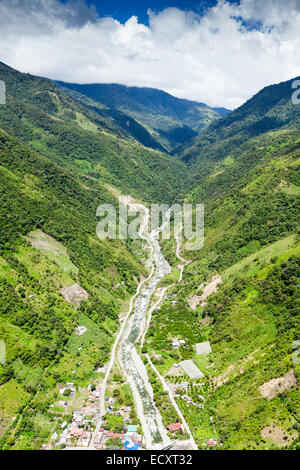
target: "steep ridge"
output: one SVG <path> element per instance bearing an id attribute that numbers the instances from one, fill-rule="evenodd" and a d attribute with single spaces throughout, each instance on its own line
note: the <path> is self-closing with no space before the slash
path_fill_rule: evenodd
<path id="1" fill-rule="evenodd" d="M 0 126 L 7 132 L 19 138 L 34 149 L 62 166 L 87 175 L 98 178 L 107 183 L 122 188 L 126 192 L 132 191 L 134 195 L 142 195 L 146 199 L 168 200 L 176 195 L 180 186 L 180 176 L 185 175 L 185 165 L 177 159 L 160 152 L 146 148 L 135 140 L 114 121 L 110 121 L 68 96 L 60 90 L 50 81 L 26 74 L 22 74 L 0 63 L 0 78 L 6 83 L 7 95 L 7 106 L 0 106 Z"/>
<path id="2" fill-rule="evenodd" d="M 195 138 L 192 144 L 190 143 L 180 149 L 180 154 L 183 159 L 201 167 L 203 163 L 212 160 L 221 159 L 225 157 L 232 151 L 236 149 L 251 138 L 272 130 L 277 130 L 285 126 L 297 128 L 300 114 L 299 106 L 293 104 L 292 100 L 292 96 L 295 90 L 292 88 L 292 84 L 297 78 L 275 85 L 268 86 L 262 90 L 240 107 L 225 117 L 212 124 Z"/>
<path id="3" fill-rule="evenodd" d="M 2 445 L 14 448 L 39 448 L 55 426 L 55 411 L 48 407 L 55 401 L 58 383 L 74 382 L 79 387 L 95 374 L 95 369 L 105 363 L 108 358 L 113 335 L 119 325 L 119 316 L 124 304 L 135 291 L 138 279 L 147 272 L 137 255 L 146 256 L 138 242 L 125 244 L 120 241 L 99 241 L 96 236 L 96 208 L 102 203 L 117 205 L 115 198 L 95 179 L 74 175 L 8 135 L 4 131 L 0 131 L 1 176 L 0 181 L 1 206 L 0 215 L 1 224 L 0 243 L 0 337 L 5 342 L 7 352 L 5 364 L 0 365 L 0 411 Z M 82 340 L 74 331 L 78 325 L 84 326 L 88 331 Z"/>
<path id="4" fill-rule="evenodd" d="M 178 401 L 199 446 L 235 449 L 261 449 L 296 448 L 299 444 L 299 390 L 300 372 L 297 357 L 297 340 L 300 334 L 299 258 L 300 132 L 299 126 L 300 106 L 292 104 L 291 97 L 293 92 L 290 81 L 262 91 L 238 110 L 204 130 L 182 156 L 189 163 L 192 176 L 187 190 L 182 193 L 182 200 L 195 203 L 205 203 L 205 239 L 203 248 L 198 251 L 183 251 L 183 256 L 192 261 L 185 269 L 182 281 L 173 289 L 161 310 L 154 315 L 145 345 L 151 358 L 160 357 L 160 373 L 169 372 L 170 365 L 185 359 L 193 359 L 204 374 L 198 385 L 201 389 L 201 398 L 194 382 L 188 379 L 188 387 L 180 391 Z M 204 288 L 216 276 L 220 276 L 222 281 L 217 290 L 202 304 L 201 297 Z M 194 344 L 209 340 L 213 351 L 209 355 L 197 354 Z M 174 242 L 165 244 L 165 254 L 175 266 Z M 173 337 L 185 340 L 185 344 L 176 351 L 171 350 Z M 176 369 L 170 369 L 171 381 L 180 384 L 186 377 L 174 380 Z M 184 393 L 191 397 L 193 404 L 182 398 Z M 162 334 L 167 327 L 169 332 L 167 338 Z M 201 410 L 195 414 L 195 406 L 202 406 Z"/>
<path id="5" fill-rule="evenodd" d="M 109 120 L 69 97 L 48 80 L 20 73 L 1 63 L 0 77 L 6 84 L 6 106 L 0 106 L 0 192 L 1 196 L 0 227 L 0 338 L 6 343 L 6 362 L 0 365 L 0 441 L 3 448 L 24 449 L 39 449 L 55 431 L 64 411 L 64 405 L 59 405 L 58 384 L 74 383 L 77 389 L 94 379 L 100 379 L 97 371 L 108 359 L 114 335 L 119 327 L 119 316 L 136 289 L 138 282 L 148 271 L 143 262 L 148 255 L 139 241 L 99 241 L 96 235 L 97 218 L 96 210 L 100 203 L 113 204 L 118 214 L 118 201 L 107 188 L 111 185 L 130 191 L 144 201 L 171 200 L 178 190 L 186 167 L 180 161 L 163 153 L 147 149 L 134 139 L 119 126 L 116 120 Z M 85 334 L 81 336 L 77 328 L 84 327 Z"/>
<path id="6" fill-rule="evenodd" d="M 177 98 L 163 91 L 150 88 L 129 87 L 117 84 L 100 84 L 82 85 L 70 83 L 58 82 L 62 86 L 67 88 L 73 92 L 78 92 L 109 108 L 122 111 L 144 125 L 158 142 L 168 151 L 174 150 L 175 147 L 185 142 L 193 137 L 202 129 L 208 126 L 208 124 L 224 115 L 228 114 L 230 111 L 223 108 L 211 108 L 205 104 Z"/>

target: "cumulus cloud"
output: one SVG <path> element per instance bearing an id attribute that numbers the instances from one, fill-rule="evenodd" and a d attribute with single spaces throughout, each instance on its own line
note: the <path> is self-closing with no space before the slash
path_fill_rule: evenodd
<path id="1" fill-rule="evenodd" d="M 26 0 L 26 9 L 22 0 L 0 0 L 0 60 L 22 71 L 67 81 L 82 83 L 121 83 L 129 85 L 154 87 L 165 90 L 177 96 L 200 101 L 216 106 L 236 107 L 266 85 L 299 76 L 300 52 L 300 0 L 241 0 L 239 4 L 230 4 L 223 0 L 200 16 L 193 12 L 172 8 L 156 13 L 149 10 L 149 26 L 142 25 L 134 15 L 123 25 L 113 18 L 98 18 L 94 8 L 87 7 L 83 0 L 72 0 L 62 3 L 57 0 Z"/>

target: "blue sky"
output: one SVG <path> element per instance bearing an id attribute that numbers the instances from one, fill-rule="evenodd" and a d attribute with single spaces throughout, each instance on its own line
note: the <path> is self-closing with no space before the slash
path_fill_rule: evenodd
<path id="1" fill-rule="evenodd" d="M 0 0 L 0 60 L 21 71 L 68 82 L 87 83 L 119 83 L 131 86 L 144 86 L 164 90 L 176 96 L 206 103 L 212 106 L 222 106 L 232 109 L 238 106 L 265 86 L 299 76 L 300 58 L 300 0 L 242 0 L 238 1 L 220 0 L 147 0 Z"/>
<path id="2" fill-rule="evenodd" d="M 93 4 L 96 6 L 98 11 L 101 16 L 111 16 L 123 23 L 127 21 L 130 17 L 134 15 L 138 17 L 140 22 L 144 24 L 148 24 L 148 18 L 147 11 L 149 8 L 155 11 L 161 11 L 169 7 L 176 7 L 183 10 L 191 10 L 200 14 L 207 8 L 217 5 L 217 0 L 200 0 L 198 1 L 192 0 L 117 0 L 90 0 L 87 2 L 89 5 Z M 232 1 L 229 3 L 238 3 L 238 1 Z"/>

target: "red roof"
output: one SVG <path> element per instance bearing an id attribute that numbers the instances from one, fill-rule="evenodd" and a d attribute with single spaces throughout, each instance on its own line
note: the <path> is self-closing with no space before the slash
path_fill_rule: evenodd
<path id="1" fill-rule="evenodd" d="M 75 437 L 85 437 L 86 435 L 86 434 L 82 428 L 72 428 L 71 431 L 71 435 Z"/>
<path id="2" fill-rule="evenodd" d="M 216 441 L 211 439 L 212 440 L 208 440 L 207 439 L 206 444 L 210 446 L 215 446 L 216 445 Z"/>
<path id="3" fill-rule="evenodd" d="M 181 423 L 173 423 L 168 426 L 167 425 L 167 429 L 171 432 L 179 431 L 182 430 L 182 426 Z"/>
<path id="4" fill-rule="evenodd" d="M 107 434 L 107 437 L 114 438 L 124 439 L 124 434 L 120 434 L 114 433 L 111 431 L 110 430 Z"/>

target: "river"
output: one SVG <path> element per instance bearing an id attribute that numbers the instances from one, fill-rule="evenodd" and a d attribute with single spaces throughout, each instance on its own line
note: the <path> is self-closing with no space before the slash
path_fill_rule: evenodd
<path id="1" fill-rule="evenodd" d="M 122 368 L 132 389 L 136 405 L 138 416 L 141 422 L 146 442 L 146 447 L 149 449 L 159 448 L 170 443 L 168 436 L 162 422 L 160 414 L 154 403 L 153 396 L 153 392 L 145 366 L 135 347 L 138 339 L 143 333 L 146 326 L 146 317 L 151 298 L 155 291 L 160 280 L 172 271 L 163 254 L 159 243 L 155 237 L 155 233 L 149 233 L 146 226 L 142 235 L 151 248 L 152 253 L 153 273 L 148 283 L 137 296 L 132 314 L 128 320 L 124 334 L 121 339 L 118 354 L 118 358 Z"/>

